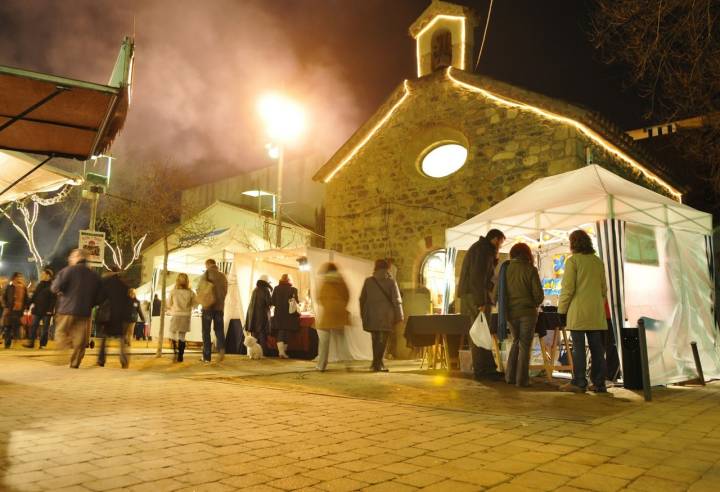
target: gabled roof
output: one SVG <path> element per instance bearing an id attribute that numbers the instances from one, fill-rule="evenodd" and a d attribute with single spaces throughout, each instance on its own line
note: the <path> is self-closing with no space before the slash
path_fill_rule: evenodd
<path id="1" fill-rule="evenodd" d="M 565 124 L 578 130 L 651 180 L 658 184 L 679 200 L 682 192 L 656 169 L 651 158 L 634 145 L 632 139 L 602 116 L 586 109 L 484 76 L 449 68 L 445 71 L 435 73 L 411 84 L 407 79 L 398 87 L 369 120 L 365 122 L 316 174 L 313 179 L 327 183 L 368 143 L 376 132 L 385 125 L 407 100 L 413 91 L 413 85 L 418 84 L 450 82 L 460 89 L 469 90 L 500 105 L 531 112 L 539 116 Z"/>

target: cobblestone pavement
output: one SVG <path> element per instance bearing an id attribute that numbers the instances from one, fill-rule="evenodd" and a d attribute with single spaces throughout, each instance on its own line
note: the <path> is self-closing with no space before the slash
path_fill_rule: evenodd
<path id="1" fill-rule="evenodd" d="M 105 368 L 96 367 L 91 353 L 78 371 L 67 368 L 65 355 L 17 350 L 0 352 L 0 490 L 88 491 L 125 490 L 141 491 L 310 490 L 338 491 L 475 490 L 514 491 L 561 490 L 720 491 L 720 384 L 659 390 L 649 405 L 629 391 L 614 389 L 608 396 L 560 394 L 537 380 L 534 388 L 522 392 L 501 383 L 481 384 L 469 380 L 417 373 L 416 364 L 396 363 L 391 374 L 371 374 L 357 366 L 351 373 L 339 366 L 324 374 L 313 372 L 311 362 L 266 360 L 256 362 L 229 356 L 222 364 L 203 365 L 195 360 L 178 365 L 166 359 L 134 356 L 130 370 L 120 370 L 115 356 Z"/>

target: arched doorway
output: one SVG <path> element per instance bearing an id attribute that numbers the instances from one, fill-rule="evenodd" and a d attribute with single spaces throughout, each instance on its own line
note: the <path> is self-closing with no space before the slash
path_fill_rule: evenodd
<path id="1" fill-rule="evenodd" d="M 433 313 L 437 314 L 441 313 L 444 305 L 446 293 L 446 279 L 447 253 L 445 249 L 439 249 L 428 253 L 421 264 L 420 273 L 421 282 L 430 292 Z M 452 294 L 455 287 L 451 285 L 451 290 L 450 295 L 452 300 Z"/>

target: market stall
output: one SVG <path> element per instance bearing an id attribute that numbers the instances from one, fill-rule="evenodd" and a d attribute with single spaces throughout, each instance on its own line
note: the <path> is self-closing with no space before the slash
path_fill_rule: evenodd
<path id="1" fill-rule="evenodd" d="M 567 237 L 572 230 L 581 228 L 589 232 L 605 265 L 609 300 L 615 333 L 618 340 L 621 328 L 635 325 L 640 317 L 649 317 L 660 321 L 648 335 L 650 378 L 653 385 L 673 383 L 690 379 L 696 375 L 690 341 L 697 342 L 706 378 L 720 378 L 720 352 L 718 327 L 714 311 L 714 267 L 712 263 L 712 215 L 694 209 L 628 181 L 597 165 L 591 165 L 581 169 L 538 180 L 482 213 L 446 231 L 449 264 L 453 265 L 457 250 L 467 250 L 478 238 L 492 228 L 502 229 L 507 238 L 504 250 L 521 241 L 529 244 L 537 254 L 547 302 L 556 304 L 561 289 L 564 261 L 569 252 Z"/>
<path id="2" fill-rule="evenodd" d="M 363 331 L 359 308 L 359 297 L 365 279 L 372 274 L 373 262 L 328 250 L 310 247 L 242 253 L 234 255 L 234 261 L 239 289 L 240 304 L 244 309 L 248 304 L 256 282 L 261 275 L 267 275 L 275 287 L 279 278 L 286 273 L 294 279 L 294 285 L 298 290 L 301 303 L 301 313 L 305 318 L 314 317 L 317 307 L 314 301 L 317 293 L 319 268 L 326 262 L 333 262 L 337 265 L 347 284 L 350 292 L 350 302 L 348 306 L 351 322 L 346 328 L 347 353 L 340 347 L 335 346 L 331 343 L 329 361 L 348 360 L 368 360 L 372 358 L 371 338 L 368 332 Z"/>

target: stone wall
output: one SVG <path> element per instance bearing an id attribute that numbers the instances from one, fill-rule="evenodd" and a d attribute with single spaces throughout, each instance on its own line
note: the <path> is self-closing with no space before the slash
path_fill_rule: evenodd
<path id="1" fill-rule="evenodd" d="M 428 252 L 444 247 L 444 231 L 483 211 L 539 178 L 572 170 L 586 164 L 586 146 L 592 145 L 593 161 L 638 182 L 639 177 L 628 172 L 628 166 L 590 142 L 586 137 L 570 126 L 548 120 L 530 112 L 502 107 L 478 94 L 453 85 L 440 72 L 412 82 L 410 97 L 373 138 L 326 186 L 326 247 L 369 259 L 392 257 L 396 262 L 401 287 L 407 288 L 416 286 L 422 261 Z M 468 144 L 468 160 L 463 168 L 446 178 L 429 178 L 419 171 L 419 159 L 424 149 L 441 140 L 454 140 Z"/>

